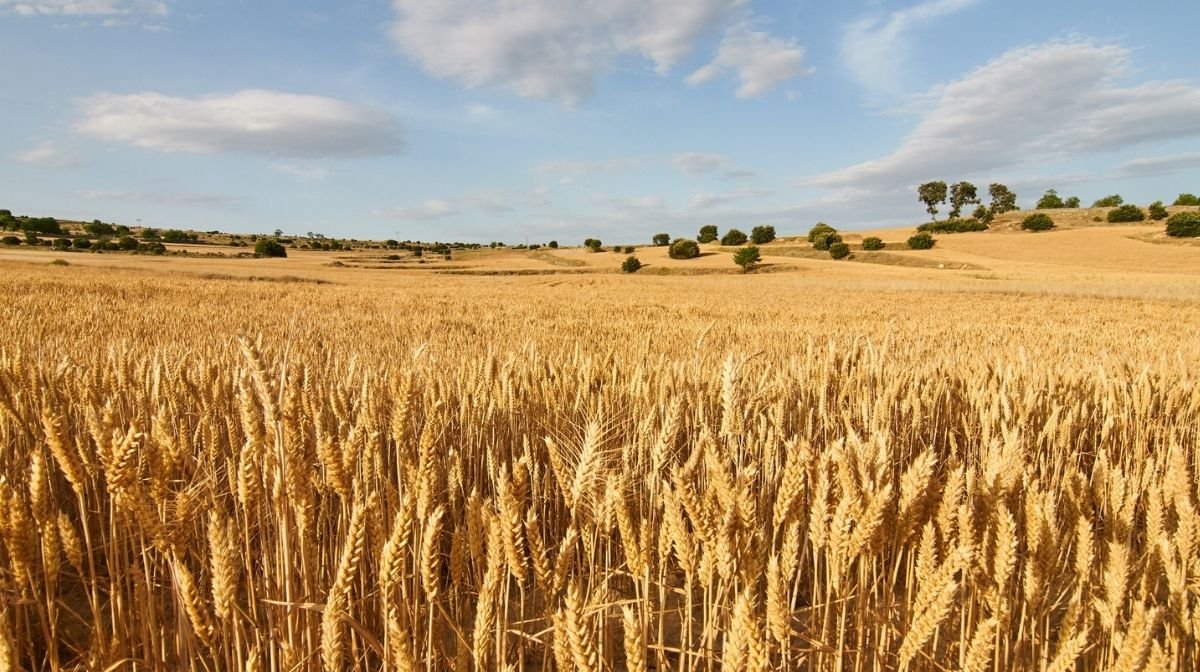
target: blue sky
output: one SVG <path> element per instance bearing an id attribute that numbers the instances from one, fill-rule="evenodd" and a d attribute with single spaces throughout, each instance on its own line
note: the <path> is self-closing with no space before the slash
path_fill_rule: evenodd
<path id="1" fill-rule="evenodd" d="M 265 0 L 0 0 L 0 41 L 6 54 L 0 82 L 0 204 L 13 212 L 203 230 L 320 232 L 330 236 L 456 240 L 639 242 L 660 231 L 689 236 L 708 222 L 724 228 L 772 224 L 782 233 L 802 232 L 820 219 L 844 229 L 919 222 L 924 214 L 913 187 L 930 179 L 1006 182 L 1028 206 L 1048 187 L 1089 201 L 1111 192 L 1142 203 L 1200 190 L 1200 60 L 1194 49 L 1200 4 L 1189 2 L 937 0 L 902 2 L 715 0 L 346 0 L 340 3 Z"/>

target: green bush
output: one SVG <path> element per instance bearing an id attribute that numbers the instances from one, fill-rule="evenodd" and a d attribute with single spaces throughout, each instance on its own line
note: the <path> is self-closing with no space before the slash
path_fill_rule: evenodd
<path id="1" fill-rule="evenodd" d="M 642 264 L 638 258 L 634 256 L 628 256 L 621 265 L 621 270 L 626 273 L 634 273 L 642 268 Z"/>
<path id="2" fill-rule="evenodd" d="M 831 257 L 836 260 L 844 259 L 850 255 L 851 251 L 850 246 L 845 243 L 836 243 L 830 246 L 829 251 Z"/>
<path id="3" fill-rule="evenodd" d="M 287 252 L 283 245 L 275 240 L 267 239 L 262 239 L 255 244 L 254 251 L 255 255 L 261 257 L 272 257 L 283 258 L 287 257 Z"/>
<path id="4" fill-rule="evenodd" d="M 1177 237 L 1200 237 L 1200 212 L 1192 212 L 1181 212 L 1171 216 L 1167 221 L 1166 232 L 1168 236 Z"/>
<path id="5" fill-rule="evenodd" d="M 611 249 L 612 252 L 616 253 L 620 253 L 625 249 L 621 246 L 614 245 Z"/>
<path id="6" fill-rule="evenodd" d="M 884 249 L 885 244 L 879 237 L 867 237 L 862 240 L 863 249 L 869 251 L 875 251 Z"/>
<path id="7" fill-rule="evenodd" d="M 547 247 L 551 248 L 552 249 L 558 249 L 559 245 L 558 241 L 554 240 L 552 240 L 548 242 Z"/>
<path id="8" fill-rule="evenodd" d="M 589 238 L 584 240 L 584 246 L 594 253 L 598 253 L 602 248 L 602 242 L 598 239 L 593 239 Z"/>
<path id="9" fill-rule="evenodd" d="M 700 253 L 699 245 L 696 241 L 680 238 L 672 242 L 668 250 L 669 257 L 673 259 L 690 259 L 698 257 Z"/>
<path id="10" fill-rule="evenodd" d="M 154 228 L 143 228 L 141 231 L 141 237 L 145 240 L 156 240 L 160 237 L 160 233 L 158 229 Z"/>
<path id="11" fill-rule="evenodd" d="M 1064 201 L 1064 208 L 1069 209 L 1076 209 L 1080 207 L 1081 203 L 1079 197 L 1075 196 L 1071 196 Z"/>
<path id="12" fill-rule="evenodd" d="M 80 238 L 75 238 L 73 242 L 74 247 L 78 249 L 89 249 L 92 247 L 92 243 L 89 238 L 82 237 Z"/>
<path id="13" fill-rule="evenodd" d="M 1058 209 L 1066 207 L 1054 188 L 1046 191 L 1044 195 L 1039 200 L 1036 205 L 1036 209 Z"/>
<path id="14" fill-rule="evenodd" d="M 1169 215 L 1167 210 L 1162 201 L 1155 201 L 1148 206 L 1149 219 L 1157 221 L 1166 219 Z"/>
<path id="15" fill-rule="evenodd" d="M 926 232 L 921 232 L 912 236 L 907 240 L 907 244 L 910 249 L 917 250 L 925 250 L 933 248 L 936 242 L 932 235 Z"/>
<path id="16" fill-rule="evenodd" d="M 653 245 L 658 246 L 666 246 L 670 244 L 670 235 L 667 233 L 657 233 L 652 237 L 652 241 Z"/>
<path id="17" fill-rule="evenodd" d="M 769 243 L 776 239 L 776 231 L 774 227 L 769 225 L 763 225 L 761 226 L 755 226 L 752 230 L 750 237 L 750 241 L 757 245 Z"/>
<path id="18" fill-rule="evenodd" d="M 122 250 L 129 251 L 137 250 L 139 244 L 137 240 L 130 236 L 123 236 L 118 241 L 118 245 Z"/>
<path id="19" fill-rule="evenodd" d="M 1181 193 L 1174 202 L 1173 205 L 1178 206 L 1195 206 L 1200 205 L 1200 198 L 1190 193 Z"/>
<path id="20" fill-rule="evenodd" d="M 66 260 L 59 258 L 51 260 L 50 265 L 61 266 L 69 266 L 69 264 Z"/>
<path id="21" fill-rule="evenodd" d="M 748 272 L 754 268 L 762 260 L 758 246 L 751 245 L 740 249 L 734 253 L 733 258 L 734 263 L 741 267 L 744 272 Z"/>
<path id="22" fill-rule="evenodd" d="M 58 249 L 67 249 L 71 247 L 71 239 L 67 238 L 58 238 L 53 241 L 54 247 Z"/>
<path id="23" fill-rule="evenodd" d="M 832 233 L 837 233 L 836 229 L 822 222 L 819 222 L 812 227 L 808 233 L 807 239 L 811 243 L 817 242 L 817 238 Z"/>
<path id="24" fill-rule="evenodd" d="M 721 239 L 721 246 L 739 246 L 744 244 L 747 242 L 748 238 L 746 234 L 737 229 L 730 229 Z"/>
<path id="25" fill-rule="evenodd" d="M 1101 207 L 1114 207 L 1121 206 L 1124 202 L 1122 197 L 1116 194 L 1112 194 L 1099 199 L 1094 202 L 1092 207 L 1098 208 Z"/>
<path id="26" fill-rule="evenodd" d="M 942 221 L 935 221 L 926 223 L 917 227 L 918 231 L 924 232 L 955 233 L 974 232 L 987 230 L 990 226 L 973 218 L 971 219 L 953 219 Z"/>
<path id="27" fill-rule="evenodd" d="M 843 242 L 842 237 L 836 231 L 817 236 L 813 243 L 813 248 L 822 251 L 828 251 L 832 245 Z"/>
<path id="28" fill-rule="evenodd" d="M 625 254 L 633 254 L 635 250 L 634 246 L 625 246 L 623 250 Z"/>
<path id="29" fill-rule="evenodd" d="M 137 249 L 138 253 L 161 255 L 166 253 L 166 247 L 161 242 L 152 241 L 140 243 Z"/>
<path id="30" fill-rule="evenodd" d="M 700 228 L 697 240 L 700 243 L 711 243 L 717 241 L 718 237 L 718 228 L 714 225 L 705 225 Z"/>
<path id="31" fill-rule="evenodd" d="M 1055 224 L 1049 216 L 1043 213 L 1035 213 L 1025 218 L 1021 224 L 1021 228 L 1025 230 L 1038 232 L 1039 231 L 1046 231 L 1055 228 Z"/>
<path id="32" fill-rule="evenodd" d="M 1106 220 L 1110 223 L 1118 223 L 1137 222 L 1144 221 L 1146 217 L 1145 213 L 1135 205 L 1122 205 L 1108 212 Z"/>
<path id="33" fill-rule="evenodd" d="M 992 208 L 980 204 L 973 212 L 972 217 L 973 219 L 986 225 L 990 225 L 994 218 L 994 214 Z"/>
<path id="34" fill-rule="evenodd" d="M 15 236 L 4 236 L 1 240 L 0 238 L 0 243 L 10 246 L 16 246 L 21 244 L 21 239 Z"/>

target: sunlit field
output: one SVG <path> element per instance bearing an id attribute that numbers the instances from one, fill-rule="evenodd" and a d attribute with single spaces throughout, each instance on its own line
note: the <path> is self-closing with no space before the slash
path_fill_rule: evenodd
<path id="1" fill-rule="evenodd" d="M 796 272 L 685 277 L 612 274 L 482 277 L 331 268 L 299 259 L 232 262 L 71 255 L 65 268 L 36 252 L 0 265 L 8 291 L 0 318 L 0 669 L 575 670 L 964 670 L 1191 669 L 1200 663 L 1197 614 L 1200 304 L 1171 274 L 1153 286 L 1153 268 L 1127 282 L 1087 286 L 1086 275 L 1039 293 L 1020 272 L 999 281 L 971 276 L 997 271 L 918 269 L 802 260 Z"/>

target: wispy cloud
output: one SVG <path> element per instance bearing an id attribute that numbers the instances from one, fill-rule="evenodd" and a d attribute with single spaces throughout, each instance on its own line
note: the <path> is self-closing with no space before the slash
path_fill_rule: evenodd
<path id="1" fill-rule="evenodd" d="M 672 162 L 676 169 L 686 174 L 699 174 L 711 172 L 732 162 L 730 158 L 725 155 L 697 153 L 680 153 L 672 157 Z"/>
<path id="2" fill-rule="evenodd" d="M 716 55 L 712 61 L 690 74 L 685 81 L 694 86 L 712 81 L 728 73 L 736 74 L 740 85 L 735 94 L 740 98 L 753 98 L 763 95 L 789 80 L 812 73 L 813 69 L 805 65 L 805 50 L 793 40 L 777 38 L 763 31 L 754 30 L 746 24 L 739 24 L 729 28 L 720 44 Z"/>
<path id="3" fill-rule="evenodd" d="M 304 159 L 396 154 L 404 147 L 401 130 L 396 120 L 385 111 L 322 96 L 294 94 L 267 90 L 244 90 L 232 94 L 185 98 L 150 92 L 124 95 L 107 93 L 92 96 L 79 102 L 83 118 L 76 126 L 77 131 L 93 137 L 159 151 L 205 153 L 245 153 Z"/>
<path id="4" fill-rule="evenodd" d="M 1116 170 L 1118 177 L 1143 177 L 1168 175 L 1200 167 L 1200 152 L 1178 154 L 1143 158 L 1128 161 L 1120 165 Z"/>
<path id="5" fill-rule="evenodd" d="M 13 158 L 17 161 L 29 165 L 46 168 L 67 168 L 79 166 L 82 162 L 78 156 L 72 151 L 62 147 L 53 141 L 45 141 L 33 147 L 14 153 Z"/>
<path id="6" fill-rule="evenodd" d="M 926 0 L 913 6 L 887 14 L 874 13 L 855 20 L 846 27 L 841 42 L 841 54 L 846 67 L 863 86 L 876 93 L 898 95 L 907 91 L 908 71 L 914 33 L 940 19 L 977 4 L 982 0 Z"/>
<path id="7" fill-rule="evenodd" d="M 0 0 L 0 11 L 25 16 L 111 17 L 137 15 L 164 17 L 169 13 L 168 4 L 160 0 Z"/>
<path id="8" fill-rule="evenodd" d="M 426 201 L 418 206 L 412 207 L 374 210 L 372 214 L 378 217 L 403 220 L 431 221 L 454 216 L 460 214 L 460 210 L 453 204 L 447 201 L 434 199 Z"/>
<path id="9" fill-rule="evenodd" d="M 114 201 L 138 203 L 146 203 L 186 208 L 227 208 L 239 202 L 239 198 L 217 194 L 193 192 L 149 192 L 127 191 L 88 190 L 77 192 L 78 197 L 90 200 Z"/>
<path id="10" fill-rule="evenodd" d="M 744 188 L 733 192 L 719 193 L 698 193 L 693 195 L 690 201 L 691 207 L 695 209 L 707 209 L 739 201 L 765 197 L 773 194 L 773 190 L 761 188 Z"/>

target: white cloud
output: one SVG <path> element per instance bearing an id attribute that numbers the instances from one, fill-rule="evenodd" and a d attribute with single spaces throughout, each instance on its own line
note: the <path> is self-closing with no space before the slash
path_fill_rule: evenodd
<path id="1" fill-rule="evenodd" d="M 663 208 L 664 204 L 663 199 L 659 196 L 623 197 L 605 196 L 601 196 L 596 199 L 598 203 L 617 210 L 626 212 L 633 211 L 642 211 L 657 210 Z"/>
<path id="2" fill-rule="evenodd" d="M 1185 153 L 1172 155 L 1142 158 L 1128 161 L 1118 167 L 1117 174 L 1122 177 L 1142 177 L 1167 175 L 1193 169 L 1200 168 L 1200 153 Z"/>
<path id="3" fill-rule="evenodd" d="M 13 13 L 24 16 L 33 16 L 46 15 L 50 16 L 97 17 L 115 17 L 135 15 L 141 15 L 163 17 L 169 13 L 166 2 L 159 0 L 0 0 L 0 12 Z"/>
<path id="4" fill-rule="evenodd" d="M 545 207 L 551 205 L 550 191 L 545 185 L 537 185 L 529 194 L 526 200 L 528 204 L 534 207 Z"/>
<path id="5" fill-rule="evenodd" d="M 440 219 L 460 214 L 459 209 L 452 203 L 442 200 L 427 200 L 419 206 L 414 207 L 377 210 L 372 213 L 376 216 L 395 219 L 428 221 Z"/>
<path id="6" fill-rule="evenodd" d="M 680 171 L 686 174 L 698 174 L 710 172 L 730 163 L 730 158 L 722 155 L 697 153 L 682 153 L 675 155 L 672 159 L 673 165 Z"/>
<path id="7" fill-rule="evenodd" d="M 124 95 L 104 93 L 80 101 L 83 118 L 75 127 L 78 131 L 94 137 L 160 151 L 207 153 L 229 152 L 259 154 L 291 158 L 349 157 L 394 154 L 403 148 L 402 133 L 396 120 L 385 111 L 322 96 L 293 94 L 267 90 L 244 90 L 230 94 L 190 98 L 174 97 L 152 92 Z"/>
<path id="8" fill-rule="evenodd" d="M 621 56 L 641 56 L 651 61 L 660 76 L 687 56 L 699 39 L 729 22 L 747 0 L 521 0 L 392 0 L 398 17 L 391 27 L 391 35 L 401 50 L 433 76 L 455 80 L 469 87 L 503 86 L 523 96 L 553 99 L 573 106 L 592 94 L 596 77 Z"/>
<path id="9" fill-rule="evenodd" d="M 28 149 L 16 153 L 12 156 L 16 161 L 30 165 L 47 168 L 65 168 L 79 166 L 81 162 L 78 156 L 71 151 L 63 148 L 52 141 L 47 141 Z"/>
<path id="10" fill-rule="evenodd" d="M 314 165 L 292 162 L 273 162 L 270 167 L 278 171 L 292 176 L 302 181 L 314 182 L 323 180 L 329 176 L 329 171 L 325 168 L 318 165 Z"/>
<path id="11" fill-rule="evenodd" d="M 1152 142 L 1200 135 L 1200 88 L 1191 83 L 1154 81 L 1125 87 L 1118 80 L 1129 71 L 1129 49 L 1076 39 L 1014 49 L 934 92 L 932 106 L 894 152 L 883 157 L 806 180 L 809 185 L 879 189 L 906 187 L 927 179 L 987 178 L 998 170 L 1019 167 L 1039 168 L 1046 164 Z"/>
<path id="12" fill-rule="evenodd" d="M 805 66 L 805 50 L 793 40 L 786 40 L 774 37 L 765 32 L 753 30 L 745 24 L 739 24 L 729 28 L 721 42 L 716 55 L 712 61 L 689 75 L 685 81 L 690 85 L 697 85 L 709 82 L 729 72 L 736 73 L 740 83 L 736 95 L 740 98 L 751 98 L 765 94 L 788 80 L 811 73 L 812 69 Z"/>
<path id="13" fill-rule="evenodd" d="M 190 208 L 223 208 L 237 203 L 240 199 L 217 194 L 190 192 L 163 193 L 147 192 L 89 190 L 77 192 L 78 197 L 91 200 L 117 201 L 154 204 Z"/>
<path id="14" fill-rule="evenodd" d="M 645 157 L 616 157 L 611 159 L 593 160 L 554 160 L 544 161 L 539 164 L 538 171 L 543 174 L 563 177 L 562 183 L 569 183 L 573 177 L 588 175 L 610 175 L 626 173 L 645 162 Z"/>
<path id="15" fill-rule="evenodd" d="M 981 0 L 926 0 L 914 6 L 885 15 L 873 14 L 854 21 L 845 28 L 841 44 L 841 53 L 846 66 L 862 85 L 876 92 L 895 95 L 904 92 L 906 85 L 906 72 L 912 46 L 912 33 L 939 19 L 979 3 Z"/>
<path id="16" fill-rule="evenodd" d="M 706 209 L 738 201 L 765 197 L 773 194 L 772 190 L 759 188 L 744 188 L 733 192 L 721 193 L 697 193 L 692 196 L 690 203 L 693 209 Z"/>

